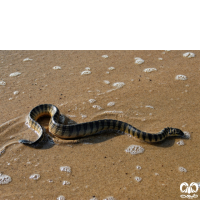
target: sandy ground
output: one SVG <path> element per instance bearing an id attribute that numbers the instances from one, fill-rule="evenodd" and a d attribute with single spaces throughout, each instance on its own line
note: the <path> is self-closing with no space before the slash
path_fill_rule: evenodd
<path id="1" fill-rule="evenodd" d="M 61 194 L 68 200 L 88 200 L 95 198 L 101 200 L 111 196 L 117 200 L 150 199 L 181 199 L 180 183 L 200 182 L 199 152 L 200 144 L 199 124 L 200 116 L 200 107 L 199 103 L 200 95 L 199 85 L 200 65 L 200 51 L 191 51 L 197 55 L 193 58 L 182 57 L 187 51 L 0 51 L 0 81 L 6 82 L 5 86 L 0 86 L 0 147 L 20 139 L 37 139 L 37 134 L 25 125 L 26 117 L 30 110 L 39 104 L 49 103 L 57 106 L 62 113 L 77 123 L 107 118 L 115 119 L 127 122 L 141 130 L 155 133 L 166 127 L 174 127 L 190 133 L 192 139 L 183 139 L 185 145 L 181 146 L 177 144 L 182 138 L 169 138 L 155 145 L 139 141 L 135 138 L 113 132 L 108 132 L 81 140 L 77 143 L 59 143 L 39 149 L 30 148 L 21 144 L 14 144 L 7 147 L 0 157 L 0 173 L 11 176 L 12 180 L 9 184 L 0 185 L 0 199 L 57 199 Z M 125 152 L 126 148 L 132 144 L 141 146 L 145 149 L 144 153 L 133 155 Z M 71 173 L 61 171 L 60 166 L 71 166 Z M 176 75 L 187 75 L 187 80 L 175 80 Z M 135 63 L 135 56 L 143 59 L 144 63 L 139 65 Z M 144 68 L 156 68 L 157 70 L 150 73 L 143 72 Z M 91 74 L 80 75 L 86 67 L 90 68 Z M 36 181 L 29 178 L 33 174 L 40 174 L 40 178 Z M 124 86 L 120 88 L 112 85 L 117 82 L 124 82 Z M 47 127 L 48 119 L 41 119 L 40 123 Z M 12 77 L 8 75 L 15 72 L 20 72 L 20 76 Z M 180 172 L 178 167 L 184 167 L 188 172 Z M 54 70 L 53 66 L 60 66 L 61 70 Z M 135 181 L 135 177 L 143 178 L 140 182 Z M 92 105 L 98 105 L 103 109 L 93 108 Z M 106 106 L 110 102 L 115 102 L 114 106 Z M 69 181 L 70 185 L 63 185 L 63 181 Z M 89 99 L 96 99 L 95 103 L 90 103 Z M 33 60 L 22 61 L 28 57 Z M 105 111 L 118 111 L 115 113 L 110 113 Z M 105 79 L 111 84 L 105 84 Z M 115 70 L 108 70 L 112 66 Z M 19 94 L 13 95 L 16 90 Z M 108 54 L 107 58 L 101 57 Z M 135 167 L 141 166 L 140 170 Z M 199 191 L 195 194 L 200 195 Z"/>

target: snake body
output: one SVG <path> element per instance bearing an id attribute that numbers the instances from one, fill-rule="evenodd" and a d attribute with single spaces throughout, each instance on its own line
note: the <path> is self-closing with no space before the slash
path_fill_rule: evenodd
<path id="1" fill-rule="evenodd" d="M 116 120 L 108 119 L 94 121 L 83 123 L 72 125 L 66 125 L 59 123 L 60 112 L 57 107 L 51 104 L 41 104 L 32 109 L 29 114 L 27 119 L 29 126 L 35 130 L 39 134 L 39 138 L 35 141 L 23 140 L 25 139 L 19 140 L 19 142 L 29 146 L 34 146 L 43 140 L 44 136 L 44 128 L 36 121 L 42 116 L 49 115 L 51 116 L 49 124 L 49 130 L 51 133 L 59 138 L 66 139 L 74 139 L 81 138 L 87 136 L 92 135 L 103 130 L 119 130 L 125 133 L 127 133 L 144 141 L 149 142 L 159 142 L 170 136 L 183 136 L 184 134 L 180 129 L 174 128 L 165 128 L 159 132 L 155 134 L 147 133 L 139 130 L 128 123 Z"/>

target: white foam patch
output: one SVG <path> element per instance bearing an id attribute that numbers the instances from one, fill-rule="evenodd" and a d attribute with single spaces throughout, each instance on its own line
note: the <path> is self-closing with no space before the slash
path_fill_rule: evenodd
<path id="1" fill-rule="evenodd" d="M 195 54 L 190 52 L 187 52 L 183 54 L 183 57 L 191 58 L 195 57 Z"/>
<path id="2" fill-rule="evenodd" d="M 30 61 L 34 59 L 26 58 L 22 60 L 25 62 L 26 61 Z"/>
<path id="3" fill-rule="evenodd" d="M 109 107 L 116 105 L 115 104 L 115 102 L 110 102 L 106 105 Z"/>
<path id="4" fill-rule="evenodd" d="M 82 119 L 87 118 L 87 115 L 85 115 L 81 114 L 81 117 Z"/>
<path id="5" fill-rule="evenodd" d="M 67 166 L 64 166 L 60 167 L 61 172 L 62 171 L 65 171 L 69 173 L 71 173 L 71 167 Z"/>
<path id="6" fill-rule="evenodd" d="M 154 107 L 149 105 L 147 105 L 144 107 L 154 109 Z"/>
<path id="7" fill-rule="evenodd" d="M 15 95 L 19 94 L 19 91 L 14 91 L 13 94 Z"/>
<path id="8" fill-rule="evenodd" d="M 148 73 L 155 71 L 157 71 L 157 69 L 156 68 L 147 68 L 142 71 Z"/>
<path id="9" fill-rule="evenodd" d="M 86 67 L 85 69 L 86 71 L 90 71 L 90 67 Z"/>
<path id="10" fill-rule="evenodd" d="M 177 75 L 175 78 L 175 80 L 187 80 L 187 77 L 184 75 Z"/>
<path id="11" fill-rule="evenodd" d="M 134 155 L 139 154 L 144 152 L 144 148 L 138 145 L 130 145 L 126 150 L 125 148 L 125 152 L 130 153 L 132 155 Z"/>
<path id="12" fill-rule="evenodd" d="M 68 185 L 72 184 L 68 181 L 63 181 L 62 185 L 63 184 L 64 185 Z"/>
<path id="13" fill-rule="evenodd" d="M 163 60 L 163 58 L 158 58 L 158 60 Z"/>
<path id="14" fill-rule="evenodd" d="M 103 58 L 108 58 L 108 55 L 102 55 Z"/>
<path id="15" fill-rule="evenodd" d="M 114 67 L 109 67 L 108 70 L 114 70 L 116 68 Z"/>
<path id="16" fill-rule="evenodd" d="M 57 200 L 66 200 L 66 199 L 63 195 L 59 195 L 61 196 L 57 197 Z"/>
<path id="17" fill-rule="evenodd" d="M 187 170 L 183 167 L 179 167 L 179 171 L 182 172 L 187 172 Z"/>
<path id="18" fill-rule="evenodd" d="M 96 108 L 99 110 L 103 109 L 98 105 L 94 105 L 91 107 Z"/>
<path id="19" fill-rule="evenodd" d="M 86 75 L 91 74 L 91 71 L 85 71 L 81 72 L 81 75 Z"/>
<path id="20" fill-rule="evenodd" d="M 40 178 L 40 174 L 32 174 L 29 178 L 34 180 L 38 180 Z"/>
<path id="21" fill-rule="evenodd" d="M 124 82 L 117 82 L 115 83 L 111 86 L 115 87 L 115 88 L 107 91 L 107 93 L 111 92 L 118 89 L 123 87 L 125 84 Z"/>
<path id="22" fill-rule="evenodd" d="M 160 173 L 155 173 L 156 176 L 160 175 L 158 174 Z"/>
<path id="23" fill-rule="evenodd" d="M 184 134 L 183 138 L 188 139 L 192 138 L 191 137 L 189 132 L 185 131 L 184 130 Z"/>
<path id="24" fill-rule="evenodd" d="M 5 184 L 7 184 L 11 182 L 12 180 L 10 176 L 4 174 L 4 175 L 0 173 L 0 185 Z"/>
<path id="25" fill-rule="evenodd" d="M 2 81 L 0 81 L 0 85 L 5 86 L 6 84 L 6 82 Z"/>
<path id="26" fill-rule="evenodd" d="M 144 63 L 144 60 L 138 57 L 135 58 L 135 62 L 136 64 L 140 64 Z"/>
<path id="27" fill-rule="evenodd" d="M 141 177 L 137 177 L 137 175 L 134 179 L 138 182 L 139 182 L 143 179 Z"/>
<path id="28" fill-rule="evenodd" d="M 184 145 L 184 141 L 182 140 L 181 140 L 176 143 L 180 146 L 183 146 Z"/>
<path id="29" fill-rule="evenodd" d="M 115 86 L 117 90 L 118 89 L 124 86 L 126 84 L 123 82 L 117 82 L 113 84 L 114 88 Z"/>
<path id="30" fill-rule="evenodd" d="M 18 76 L 22 73 L 18 72 L 13 72 L 15 73 L 12 73 L 8 76 L 13 77 Z"/>
<path id="31" fill-rule="evenodd" d="M 90 98 L 89 103 L 93 103 L 97 101 L 95 99 L 91 99 Z"/>
<path id="32" fill-rule="evenodd" d="M 60 70 L 62 68 L 59 66 L 54 66 L 53 69 L 56 70 Z"/>
<path id="33" fill-rule="evenodd" d="M 110 81 L 106 80 L 102 81 L 106 84 L 110 84 Z"/>

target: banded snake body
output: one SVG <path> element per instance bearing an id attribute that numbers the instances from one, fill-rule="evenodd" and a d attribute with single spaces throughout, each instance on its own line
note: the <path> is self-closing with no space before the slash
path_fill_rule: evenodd
<path id="1" fill-rule="evenodd" d="M 57 107 L 51 104 L 42 104 L 37 106 L 31 110 L 28 116 L 28 122 L 29 126 L 35 130 L 39 134 L 39 138 L 35 141 L 24 140 L 24 139 L 19 140 L 19 142 L 29 146 L 34 146 L 43 140 L 44 136 L 44 131 L 41 125 L 36 121 L 42 116 L 49 115 L 51 116 L 49 124 L 49 131 L 54 135 L 62 139 L 74 139 L 81 138 L 87 136 L 92 135 L 103 130 L 119 130 L 125 133 L 127 133 L 144 141 L 149 142 L 158 142 L 162 141 L 166 138 L 172 136 L 183 136 L 184 134 L 180 129 L 174 128 L 165 128 L 159 132 L 155 134 L 147 133 L 139 130 L 127 123 L 121 121 L 109 119 L 100 120 L 71 125 L 66 125 L 59 123 L 60 112 Z"/>

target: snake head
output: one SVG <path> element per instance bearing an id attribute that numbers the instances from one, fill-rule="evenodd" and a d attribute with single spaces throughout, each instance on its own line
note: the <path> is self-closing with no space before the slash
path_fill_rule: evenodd
<path id="1" fill-rule="evenodd" d="M 184 134 L 180 129 L 174 128 L 168 128 L 168 136 L 184 136 Z"/>

